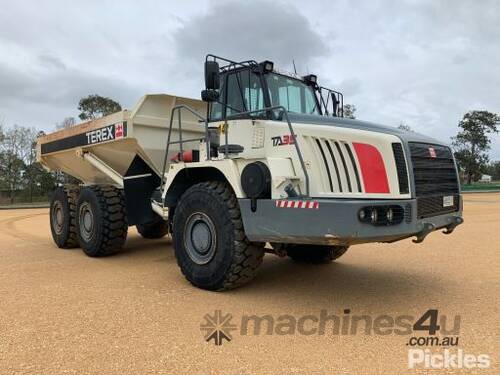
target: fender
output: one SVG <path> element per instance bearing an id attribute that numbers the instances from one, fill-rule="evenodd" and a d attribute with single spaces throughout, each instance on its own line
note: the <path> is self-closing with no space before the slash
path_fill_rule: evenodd
<path id="1" fill-rule="evenodd" d="M 186 190 L 187 186 L 196 183 L 209 180 L 224 180 L 231 186 L 237 198 L 244 198 L 245 195 L 241 187 L 240 174 L 235 160 L 228 159 L 213 161 L 205 161 L 189 163 L 183 163 L 171 164 L 166 176 L 166 182 L 162 194 L 162 199 L 167 207 L 175 204 L 175 203 L 182 193 Z"/>

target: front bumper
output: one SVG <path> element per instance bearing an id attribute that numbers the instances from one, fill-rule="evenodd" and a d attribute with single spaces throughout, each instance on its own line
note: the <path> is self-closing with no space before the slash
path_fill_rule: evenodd
<path id="1" fill-rule="evenodd" d="M 445 229 L 444 233 L 451 233 L 455 227 L 463 222 L 461 208 L 455 212 L 440 215 L 421 219 L 417 219 L 417 204 L 415 199 L 399 200 L 311 199 L 316 204 L 277 204 L 275 200 L 257 200 L 252 211 L 251 199 L 239 199 L 240 206 L 245 232 L 250 241 L 261 242 L 293 243 L 314 244 L 330 244 L 349 245 L 372 242 L 392 242 L 409 237 L 416 236 L 416 242 L 421 242 L 430 233 L 439 229 Z M 399 205 L 405 208 L 405 218 L 401 223 L 393 225 L 376 226 L 369 223 L 361 222 L 358 217 L 359 210 L 365 206 L 379 206 Z"/>

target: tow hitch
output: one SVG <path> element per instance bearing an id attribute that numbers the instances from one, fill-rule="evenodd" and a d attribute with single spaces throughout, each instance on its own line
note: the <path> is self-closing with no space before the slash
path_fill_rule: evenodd
<path id="1" fill-rule="evenodd" d="M 418 238 L 411 240 L 415 243 L 421 243 L 425 239 L 428 234 L 435 230 L 435 225 L 431 223 L 424 223 L 424 227 L 421 232 L 420 232 L 415 236 Z"/>
<path id="2" fill-rule="evenodd" d="M 423 242 L 423 241 L 429 233 L 433 232 L 436 228 L 435 224 L 429 223 L 424 223 L 423 226 L 424 226 L 422 230 L 416 235 L 416 239 L 411 240 L 415 243 L 419 243 Z M 457 226 L 463 223 L 463 221 L 464 221 L 462 217 L 454 217 L 453 222 L 445 226 L 445 230 L 443 230 L 444 235 L 445 234 L 451 234 Z"/>
<path id="3" fill-rule="evenodd" d="M 464 221 L 465 220 L 461 217 L 455 217 L 454 220 L 454 222 L 448 225 L 443 232 L 445 234 L 451 234 L 457 226 L 463 223 Z"/>

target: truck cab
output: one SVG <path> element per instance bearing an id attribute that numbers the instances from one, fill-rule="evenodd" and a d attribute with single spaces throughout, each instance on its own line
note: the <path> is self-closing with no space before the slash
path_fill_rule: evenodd
<path id="1" fill-rule="evenodd" d="M 319 86 L 315 75 L 301 76 L 276 70 L 272 62 L 247 61 L 239 63 L 209 55 L 205 64 L 206 87 L 201 96 L 208 102 L 207 113 L 208 129 L 216 135 L 210 158 L 194 163 L 173 165 L 168 177 L 169 182 L 175 180 L 175 170 L 221 165 L 220 169 L 232 187 L 239 202 L 246 235 L 250 240 L 278 244 L 330 245 L 345 246 L 368 242 L 391 242 L 414 236 L 419 243 L 431 232 L 441 228 L 449 234 L 462 222 L 460 189 L 456 165 L 450 148 L 431 138 L 416 133 L 343 117 L 343 95 L 339 92 Z M 163 196 L 169 198 L 168 182 Z"/>

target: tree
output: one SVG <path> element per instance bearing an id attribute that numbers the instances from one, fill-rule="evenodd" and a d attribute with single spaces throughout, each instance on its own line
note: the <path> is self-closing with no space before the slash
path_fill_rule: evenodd
<path id="1" fill-rule="evenodd" d="M 27 183 L 29 194 L 29 201 L 33 203 L 33 195 L 35 187 L 39 184 L 38 180 L 41 174 L 47 173 L 42 167 L 36 160 L 36 155 L 37 137 L 44 135 L 44 131 L 37 131 L 33 128 L 28 128 L 28 135 L 31 141 L 30 145 L 29 152 L 26 152 L 26 156 L 24 161 L 25 165 L 23 176 L 25 180 L 25 187 Z"/>
<path id="2" fill-rule="evenodd" d="M 22 188 L 21 184 L 22 180 L 22 173 L 25 166 L 22 160 L 18 158 L 16 154 L 11 150 L 2 150 L 0 153 L 0 170 L 2 170 L 2 174 L 0 177 L 0 185 L 1 189 L 9 192 L 9 198 L 11 203 L 15 203 L 14 202 L 15 191 Z"/>
<path id="3" fill-rule="evenodd" d="M 35 162 L 25 166 L 25 177 L 24 186 L 28 185 L 27 188 L 27 193 L 25 188 L 25 192 L 28 194 L 30 202 L 33 202 L 33 197 L 36 196 L 38 197 L 46 195 L 49 192 L 53 190 L 56 184 L 56 180 L 55 173 L 49 172 L 43 168 L 39 162 Z"/>
<path id="4" fill-rule="evenodd" d="M 45 195 L 54 188 L 55 182 L 55 175 L 45 170 L 36 160 L 36 151 L 37 137 L 44 133 L 31 127 L 14 126 L 7 128 L 3 128 L 3 124 L 0 120 L 0 189 L 9 192 L 10 203 L 14 203 L 14 198 L 19 191 L 23 197 L 28 197 L 31 203 L 35 194 L 39 197 Z"/>
<path id="5" fill-rule="evenodd" d="M 96 94 L 81 98 L 78 105 L 78 110 L 80 110 L 79 118 L 82 120 L 90 120 L 117 112 L 122 110 L 120 104 L 109 98 L 100 96 Z"/>
<path id="6" fill-rule="evenodd" d="M 491 141 L 488 136 L 493 133 L 498 133 L 497 124 L 500 120 L 499 115 L 486 111 L 472 111 L 465 114 L 463 118 L 459 123 L 459 131 L 457 135 L 451 139 L 455 153 L 455 157 L 460 167 L 464 170 L 466 178 L 466 182 L 470 184 L 479 177 L 489 160 L 487 152 L 490 148 Z"/>
<path id="7" fill-rule="evenodd" d="M 2 132 L 2 140 L 0 143 L 0 170 L 2 170 L 0 177 L 2 185 L 9 191 L 10 200 L 13 204 L 15 191 L 22 189 L 23 178 L 26 171 L 26 165 L 33 162 L 35 157 L 33 151 L 33 143 L 36 137 L 37 131 L 33 128 L 21 127 L 16 125 Z"/>
<path id="8" fill-rule="evenodd" d="M 4 125 L 5 123 L 4 118 L 1 114 L 0 116 L 0 143 L 2 143 L 4 139 L 5 135 L 4 134 Z"/>
<path id="9" fill-rule="evenodd" d="M 486 168 L 482 171 L 486 174 L 491 175 L 493 180 L 500 180 L 500 161 L 495 161 L 486 166 Z"/>
<path id="10" fill-rule="evenodd" d="M 343 107 L 343 117 L 346 118 L 352 119 L 356 119 L 355 114 L 356 110 L 357 110 L 355 105 L 351 104 L 345 104 Z"/>

